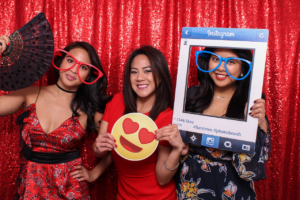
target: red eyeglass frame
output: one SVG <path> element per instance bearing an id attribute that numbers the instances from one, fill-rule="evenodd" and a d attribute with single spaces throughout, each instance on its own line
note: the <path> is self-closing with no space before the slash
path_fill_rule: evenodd
<path id="1" fill-rule="evenodd" d="M 83 82 L 85 84 L 90 85 L 94 83 L 103 76 L 103 74 L 99 69 L 92 65 L 87 63 L 80 62 L 73 56 L 68 52 L 64 50 L 60 49 L 56 49 L 54 52 L 54 55 L 52 60 L 52 64 L 56 69 L 64 71 L 69 70 L 78 64 L 77 71 L 78 76 L 82 83 Z M 93 71 L 94 74 L 98 75 L 98 76 L 94 81 L 90 83 L 86 82 L 80 77 L 79 72 L 79 68 L 82 64 L 85 65 L 86 65 L 96 70 L 97 71 Z M 71 57 L 72 57 L 75 62 L 70 68 L 62 69 L 58 67 L 54 64 L 54 60 L 56 55 L 63 57 L 64 56 L 60 53 L 62 52 L 67 54 Z"/>

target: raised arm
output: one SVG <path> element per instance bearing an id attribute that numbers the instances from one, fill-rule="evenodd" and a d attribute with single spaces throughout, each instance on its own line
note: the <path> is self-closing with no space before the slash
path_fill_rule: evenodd
<path id="1" fill-rule="evenodd" d="M 113 136 L 109 133 L 107 133 L 108 123 L 108 122 L 102 120 L 100 126 L 100 128 L 98 136 L 96 139 L 95 143 L 93 145 L 93 150 L 96 156 L 98 157 L 102 157 L 106 155 L 107 151 L 110 151 L 114 149 L 116 144 L 115 145 L 115 140 Z"/>
<path id="2" fill-rule="evenodd" d="M 6 95 L 0 96 L 0 117 L 12 114 L 16 112 L 23 107 L 25 107 L 26 100 L 26 96 L 28 92 L 28 89 L 26 88 L 11 93 Z"/>
<path id="3" fill-rule="evenodd" d="M 184 147 L 185 146 L 183 142 L 177 126 L 178 125 L 170 125 L 162 128 L 157 131 L 156 134 L 157 139 L 161 141 L 168 141 L 171 146 L 172 147 L 168 147 L 161 145 L 158 146 L 158 158 L 156 166 L 156 173 L 157 179 L 160 185 L 164 185 L 169 183 L 172 179 L 176 172 L 179 164 L 179 159 L 181 154 Z"/>

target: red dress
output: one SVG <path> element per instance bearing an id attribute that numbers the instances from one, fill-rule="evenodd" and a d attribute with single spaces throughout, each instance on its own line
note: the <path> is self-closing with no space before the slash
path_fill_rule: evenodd
<path id="1" fill-rule="evenodd" d="M 83 164 L 81 158 L 69 162 L 57 164 L 45 164 L 37 163 L 24 159 L 20 163 L 24 165 L 21 169 L 20 174 L 20 184 L 18 190 L 18 194 L 20 195 L 20 199 L 31 199 L 35 200 L 40 199 L 66 199 L 73 200 L 90 199 L 88 185 L 86 182 L 79 182 L 70 176 L 70 172 L 72 172 L 72 167 Z M 65 121 L 55 130 L 48 134 L 45 133 L 39 123 L 36 113 L 36 104 L 31 104 L 27 109 L 29 112 L 29 116 L 23 119 L 23 124 L 22 137 L 27 146 L 32 147 L 32 150 L 37 152 L 52 153 L 59 153 L 75 151 L 77 149 L 82 145 L 82 139 L 86 131 L 81 126 L 77 117 L 71 117 Z"/>
<path id="2" fill-rule="evenodd" d="M 176 195 L 175 184 L 173 178 L 172 181 L 166 185 L 160 186 L 157 180 L 155 171 L 157 159 L 157 149 L 151 156 L 146 159 L 139 161 L 130 161 L 125 159 L 120 156 L 114 151 L 112 151 L 112 155 L 113 159 L 118 171 L 118 192 L 117 199 L 125 199 L 131 200 L 136 199 L 143 200 L 147 199 L 148 200 L 177 199 Z M 108 122 L 108 128 L 107 132 L 111 132 L 112 128 L 115 123 L 123 114 L 125 107 L 122 94 L 116 94 L 112 100 L 106 106 L 105 112 L 103 116 L 102 120 Z M 172 118 L 173 112 L 169 107 L 168 109 L 160 113 L 155 122 L 159 129 L 172 123 Z M 169 146 L 168 142 L 165 143 L 161 142 L 159 143 L 165 146 Z"/>

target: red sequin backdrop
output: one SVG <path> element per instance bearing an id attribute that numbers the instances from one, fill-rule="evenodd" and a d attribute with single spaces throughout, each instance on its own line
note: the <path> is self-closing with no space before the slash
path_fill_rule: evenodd
<path id="1" fill-rule="evenodd" d="M 267 97 L 266 110 L 271 123 L 272 143 L 271 159 L 268 164 L 267 179 L 255 183 L 258 199 L 270 200 L 279 199 L 300 199 L 300 162 L 299 158 L 300 140 L 300 106 L 299 102 L 300 88 L 300 51 L 299 39 L 300 35 L 300 4 L 299 0 L 198 0 L 161 0 L 107 0 L 103 1 L 91 0 L 0 0 L 0 34 L 8 35 L 21 27 L 33 17 L 41 11 L 45 13 L 52 27 L 56 47 L 63 48 L 72 41 L 79 40 L 91 43 L 97 50 L 109 80 L 108 93 L 113 94 L 121 91 L 123 71 L 126 60 L 131 51 L 143 45 L 152 45 L 160 49 L 167 58 L 172 78 L 173 91 L 175 87 L 180 44 L 181 28 L 185 26 L 200 27 L 262 28 L 270 30 L 263 90 Z M 12 199 L 16 191 L 15 179 L 19 170 L 18 148 L 19 135 L 15 120 L 20 111 L 13 115 L 0 118 L 0 199 Z M 116 193 L 116 171 L 113 167 L 90 187 L 92 199 L 115 199 Z M 91 149 L 95 136 L 87 136 L 81 153 L 86 167 L 92 168 L 97 162 Z M 34 84 L 42 86 L 53 83 L 52 68 L 40 81 Z M 0 95 L 5 95 L 5 92 L 0 91 Z"/>

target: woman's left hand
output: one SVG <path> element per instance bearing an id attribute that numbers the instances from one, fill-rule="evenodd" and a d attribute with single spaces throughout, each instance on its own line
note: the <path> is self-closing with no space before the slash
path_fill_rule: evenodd
<path id="1" fill-rule="evenodd" d="M 163 140 L 168 141 L 173 148 L 174 149 L 178 150 L 181 152 L 185 146 L 182 140 L 180 133 L 176 124 L 172 125 L 169 125 L 157 130 L 156 133 L 155 138 L 160 141 L 161 140 Z"/>
<path id="2" fill-rule="evenodd" d="M 258 99 L 254 101 L 254 105 L 250 108 L 251 112 L 248 114 L 253 117 L 258 118 L 258 125 L 261 126 L 263 122 L 264 123 L 266 122 L 265 115 L 265 100 L 263 99 Z"/>
<path id="3" fill-rule="evenodd" d="M 72 168 L 77 170 L 73 172 L 70 175 L 74 178 L 78 180 L 80 182 L 85 181 L 90 182 L 90 183 L 95 181 L 93 177 L 93 174 L 88 170 L 84 167 L 80 165 L 76 166 L 75 166 Z"/>

